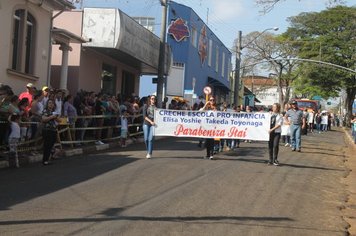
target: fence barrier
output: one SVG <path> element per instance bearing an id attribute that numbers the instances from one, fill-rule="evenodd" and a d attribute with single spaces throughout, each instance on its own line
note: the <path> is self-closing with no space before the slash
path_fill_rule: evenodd
<path id="1" fill-rule="evenodd" d="M 108 130 L 112 131 L 107 133 L 110 137 L 101 138 L 100 141 L 113 141 L 118 140 L 121 138 L 119 130 L 121 127 L 121 125 L 117 125 L 119 120 L 121 117 L 117 115 L 85 115 L 87 116 L 65 117 L 60 117 L 60 121 L 57 127 L 57 141 L 55 146 L 59 146 L 60 149 L 64 149 L 62 145 L 69 145 L 70 147 L 74 147 L 74 145 L 91 143 L 95 143 L 99 139 L 95 139 L 95 133 L 93 133 L 93 139 L 89 139 L 88 135 L 85 136 L 85 139 L 81 140 L 73 140 L 73 133 L 81 131 L 87 133 L 86 131 Z M 42 149 L 43 140 L 41 135 L 37 135 L 34 139 L 30 139 L 20 140 L 17 147 L 19 153 L 23 152 L 22 153 L 30 151 L 38 151 Z M 115 118 L 115 125 L 92 126 L 82 127 L 76 127 L 67 121 L 72 118 L 76 120 L 82 119 L 83 120 L 91 121 L 92 125 L 96 125 L 95 122 L 96 119 L 111 119 Z M 142 123 L 129 123 L 128 128 L 132 127 L 136 127 L 136 132 L 129 132 L 128 137 L 134 137 L 139 136 L 143 134 L 142 127 Z M 34 124 L 41 125 L 43 122 L 33 122 L 28 121 L 24 122 L 20 122 L 20 126 L 28 127 Z M 131 115 L 126 117 L 133 122 L 133 121 L 138 118 L 142 117 L 142 115 Z M 0 153 L 6 153 L 8 145 L 2 145 L 0 148 Z M 8 121 L 0 121 L 0 124 L 4 124 L 9 123 Z M 117 129 L 117 132 L 111 132 L 115 129 Z M 117 136 L 111 136 L 116 133 L 117 133 Z"/>

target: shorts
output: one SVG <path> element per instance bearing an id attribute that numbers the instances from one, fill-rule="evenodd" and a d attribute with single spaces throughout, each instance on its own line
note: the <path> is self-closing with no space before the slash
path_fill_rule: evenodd
<path id="1" fill-rule="evenodd" d="M 121 129 L 121 133 L 120 137 L 123 138 L 127 138 L 128 132 L 129 131 L 125 129 Z"/>

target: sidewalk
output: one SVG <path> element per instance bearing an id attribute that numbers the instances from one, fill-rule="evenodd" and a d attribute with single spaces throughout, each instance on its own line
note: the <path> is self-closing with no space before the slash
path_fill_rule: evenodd
<path id="1" fill-rule="evenodd" d="M 56 158 L 60 158 L 73 157 L 71 156 L 90 154 L 106 150 L 120 147 L 119 141 L 120 140 L 112 142 L 103 144 L 104 145 L 94 145 L 96 144 L 84 145 L 79 147 L 75 147 L 73 148 L 67 147 L 61 150 L 60 151 Z M 41 163 L 42 161 L 42 152 L 39 152 L 38 154 L 19 157 L 20 165 L 20 167 L 23 166 L 34 163 Z M 143 142 L 143 138 L 142 137 L 135 139 L 134 143 L 132 139 L 128 139 L 126 142 L 127 145 L 130 145 Z M 0 169 L 9 167 L 9 165 L 8 161 L 4 158 L 3 157 L 0 161 Z"/>
<path id="2" fill-rule="evenodd" d="M 349 233 L 352 236 L 356 236 L 356 154 L 355 156 L 356 150 L 356 146 L 350 133 L 351 132 L 344 129 L 345 135 L 345 139 L 347 144 L 347 148 L 345 148 L 345 154 L 347 158 L 346 161 L 346 166 L 349 170 L 349 174 L 346 176 L 345 181 L 346 189 L 348 193 L 348 198 L 345 204 L 345 209 L 343 210 L 344 216 L 344 220 L 350 224 Z"/>

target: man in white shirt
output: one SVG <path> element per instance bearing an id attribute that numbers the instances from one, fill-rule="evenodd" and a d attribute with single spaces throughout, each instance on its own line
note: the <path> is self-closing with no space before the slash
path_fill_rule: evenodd
<path id="1" fill-rule="evenodd" d="M 62 90 L 58 90 L 55 95 L 55 102 L 56 106 L 55 113 L 58 114 L 60 115 L 58 116 L 62 116 L 62 112 L 63 108 L 62 109 L 63 101 L 63 92 Z"/>

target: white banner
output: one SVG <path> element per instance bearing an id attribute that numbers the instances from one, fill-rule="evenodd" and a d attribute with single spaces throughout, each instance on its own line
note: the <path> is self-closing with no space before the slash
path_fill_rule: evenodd
<path id="1" fill-rule="evenodd" d="M 155 116 L 154 120 L 156 124 L 154 135 L 157 136 L 193 137 L 231 139 L 241 139 L 267 141 L 269 140 L 270 119 L 271 117 L 270 113 L 245 113 L 213 111 L 193 111 L 173 110 L 157 109 L 155 112 Z"/>

